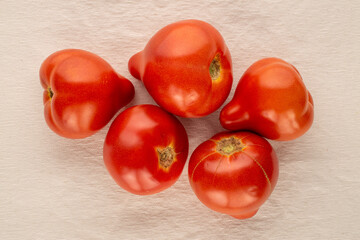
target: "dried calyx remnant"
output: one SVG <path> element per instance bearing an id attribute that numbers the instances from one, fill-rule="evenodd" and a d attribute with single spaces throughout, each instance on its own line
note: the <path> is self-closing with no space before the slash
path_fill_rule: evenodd
<path id="1" fill-rule="evenodd" d="M 212 61 L 209 67 L 209 72 L 212 80 L 214 81 L 218 79 L 220 75 L 221 69 L 220 58 L 219 54 L 217 54 Z"/>
<path id="2" fill-rule="evenodd" d="M 161 149 L 158 148 L 157 150 L 159 162 L 159 166 L 162 168 L 167 170 L 171 165 L 174 162 L 175 158 L 175 152 L 173 148 L 174 147 L 169 146 L 168 147 Z"/>
<path id="3" fill-rule="evenodd" d="M 241 140 L 235 137 L 228 137 L 230 138 L 225 138 L 218 141 L 216 147 L 216 151 L 224 155 L 230 155 L 236 152 L 243 150 L 245 146 L 242 144 Z"/>
<path id="4" fill-rule="evenodd" d="M 54 94 L 50 87 L 48 89 L 48 94 L 51 100 L 51 98 L 52 98 Z"/>

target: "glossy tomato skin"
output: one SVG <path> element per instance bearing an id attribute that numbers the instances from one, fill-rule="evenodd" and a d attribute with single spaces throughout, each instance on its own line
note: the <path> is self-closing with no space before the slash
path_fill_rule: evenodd
<path id="1" fill-rule="evenodd" d="M 118 115 L 112 124 L 107 135 L 104 145 L 103 154 L 105 164 L 109 172 L 115 181 L 124 189 L 134 194 L 143 195 L 155 194 L 173 185 L 179 177 L 182 171 L 188 155 L 188 139 L 187 134 L 183 126 L 178 119 L 156 106 L 152 105 L 138 105 L 127 109 Z M 169 148 L 169 156 L 174 157 L 168 161 L 161 160 L 161 154 L 159 154 Z"/>
<path id="2" fill-rule="evenodd" d="M 272 192 L 277 182 L 279 171 L 278 161 L 275 152 L 269 143 L 263 138 L 253 133 L 247 132 L 222 132 L 214 136 L 197 147 L 191 156 L 188 169 L 188 174 L 190 183 L 193 190 L 201 202 L 212 210 L 232 216 L 241 219 L 249 218 L 255 215 L 261 205 L 265 202 Z"/>
<path id="3" fill-rule="evenodd" d="M 130 102 L 134 96 L 134 88 L 131 82 L 123 77 L 117 74 L 107 62 L 95 54 L 83 50 L 75 49 L 66 49 L 54 53 L 47 58 L 42 64 L 40 70 L 40 81 L 44 91 L 43 96 L 45 120 L 50 128 L 56 133 L 61 136 L 69 138 L 84 138 L 93 134 L 102 128 L 108 123 L 118 110 Z"/>
<path id="4" fill-rule="evenodd" d="M 144 50 L 132 56 L 129 62 L 129 71 L 136 78 L 142 80 L 149 93 L 160 106 L 169 112 L 182 117 L 201 117 L 210 114 L 221 106 L 226 99 L 230 91 L 232 84 L 232 66 L 230 53 L 220 33 L 212 26 L 205 22 L 197 20 L 184 20 L 168 25 L 157 32 L 150 40 L 147 44 Z"/>
<path id="5" fill-rule="evenodd" d="M 220 116 L 221 125 L 228 130 L 251 130 L 269 139 L 282 141 L 291 140 L 299 137 L 305 133 L 311 126 L 314 118 L 314 105 L 312 97 L 304 84 L 300 75 L 296 68 L 290 64 L 278 58 L 265 58 L 254 63 L 244 74 L 239 82 L 233 98 L 222 110 Z"/>

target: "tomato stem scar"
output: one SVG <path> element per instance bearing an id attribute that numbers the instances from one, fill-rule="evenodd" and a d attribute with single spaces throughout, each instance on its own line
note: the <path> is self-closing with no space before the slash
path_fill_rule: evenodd
<path id="1" fill-rule="evenodd" d="M 175 160 L 176 153 L 175 152 L 173 148 L 174 147 L 168 146 L 166 148 L 160 149 L 162 148 L 157 148 L 156 150 L 158 154 L 159 164 L 160 168 L 165 169 L 163 170 L 168 170 L 172 164 Z"/>
<path id="2" fill-rule="evenodd" d="M 48 89 L 48 95 L 50 99 L 52 98 L 54 94 L 50 87 Z"/>
<path id="3" fill-rule="evenodd" d="M 216 151 L 221 154 L 229 156 L 237 152 L 242 151 L 245 147 L 245 146 L 241 141 L 241 140 L 233 136 L 229 138 L 224 138 L 216 142 Z"/>
<path id="4" fill-rule="evenodd" d="M 209 72 L 212 80 L 215 81 L 220 77 L 221 67 L 220 58 L 219 54 L 217 54 L 212 61 L 209 67 Z"/>

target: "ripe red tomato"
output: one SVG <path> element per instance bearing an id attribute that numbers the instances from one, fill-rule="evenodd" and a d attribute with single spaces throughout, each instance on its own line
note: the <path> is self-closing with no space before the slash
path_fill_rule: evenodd
<path id="1" fill-rule="evenodd" d="M 118 115 L 112 124 L 106 138 L 103 151 L 104 161 L 107 168 L 114 180 L 124 189 L 134 194 L 145 195 L 153 194 L 161 191 L 173 185 L 179 177 L 182 171 L 188 155 L 188 138 L 185 129 L 178 119 L 156 106 L 152 105 L 139 105 L 127 109 Z"/>
<path id="2" fill-rule="evenodd" d="M 129 71 L 136 78 L 142 80 L 149 93 L 160 106 L 169 112 L 182 117 L 201 117 L 210 114 L 221 106 L 226 99 L 230 91 L 232 84 L 232 66 L 230 53 L 220 33 L 212 26 L 205 22 L 197 20 L 186 20 L 171 24 L 163 28 L 154 35 L 143 50 L 131 57 L 129 61 Z"/>
<path id="3" fill-rule="evenodd" d="M 40 70 L 40 78 L 41 84 L 44 89 L 43 99 L 45 120 L 50 128 L 56 133 L 61 136 L 69 138 L 84 138 L 93 134 L 102 128 L 108 123 L 118 110 L 130 102 L 134 96 L 134 88 L 131 82 L 123 77 L 117 74 L 107 62 L 95 54 L 83 50 L 75 49 L 66 49 L 54 53 L 47 58 L 42 64 Z"/>
<path id="4" fill-rule="evenodd" d="M 225 128 L 231 130 L 251 130 L 269 139 L 278 140 L 292 140 L 304 134 L 311 126 L 313 121 L 314 113 L 313 99 L 310 93 L 306 88 L 299 73 L 295 67 L 288 63 L 278 58 L 265 58 L 254 63 L 244 74 L 240 80 L 233 98 L 222 110 L 220 116 L 221 125 Z"/>
<path id="5" fill-rule="evenodd" d="M 190 158 L 188 173 L 190 183 L 193 190 L 201 202 L 211 209 L 221 213 L 227 214 L 240 219 L 249 218 L 256 214 L 259 208 L 266 200 L 274 189 L 278 178 L 278 161 L 275 152 L 269 143 L 263 138 L 255 134 L 248 132 L 223 132 L 214 136 L 197 147 Z"/>

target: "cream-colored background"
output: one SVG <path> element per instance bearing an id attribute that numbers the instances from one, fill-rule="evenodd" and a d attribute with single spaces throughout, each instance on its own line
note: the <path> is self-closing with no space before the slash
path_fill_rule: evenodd
<path id="1" fill-rule="evenodd" d="M 262 239 L 360 239 L 360 136 L 360 77 L 360 1 L 343 1 L 308 0 L 300 1 L 271 0 L 253 1 L 141 1 L 21 1 L 1 0 L 0 5 L 0 225 L 0 240 L 22 239 L 87 239 Z M 315 100 L 315 121 L 310 131 L 299 139 L 289 142 L 271 142 L 276 150 L 280 161 L 280 175 L 277 187 L 270 198 L 254 218 L 242 221 L 210 211 L 199 202 L 189 187 L 186 168 L 178 182 L 171 188 L 157 195 L 143 197 L 131 195 L 118 187 L 107 173 L 102 161 L 102 147 L 109 125 L 92 137 L 81 140 L 63 139 L 50 131 L 43 120 L 42 91 L 38 77 L 40 63 L 52 52 L 66 48 L 80 48 L 94 52 L 106 59 L 118 72 L 131 80 L 136 88 L 136 96 L 130 105 L 153 102 L 141 83 L 132 78 L 127 69 L 127 62 L 131 55 L 142 49 L 150 37 L 160 28 L 170 23 L 187 18 L 201 19 L 213 24 L 223 35 L 232 54 L 234 71 L 234 87 L 247 67 L 260 58 L 274 56 L 287 60 L 298 68 Z M 222 129 L 218 124 L 218 111 L 203 119 L 181 119 L 190 137 L 190 153 L 200 143 Z"/>

